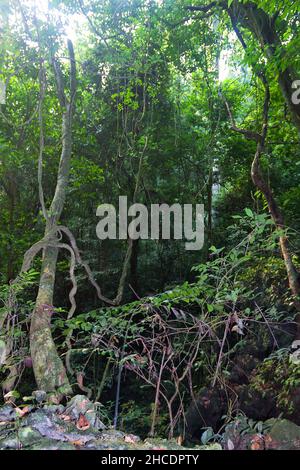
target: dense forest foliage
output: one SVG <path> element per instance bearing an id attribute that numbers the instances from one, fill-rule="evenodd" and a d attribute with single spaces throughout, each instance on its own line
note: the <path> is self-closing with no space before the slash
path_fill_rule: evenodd
<path id="1" fill-rule="evenodd" d="M 300 1 L 274 0 L 51 0 L 0 0 L 0 375 L 2 386 L 2 405 L 8 401 L 21 410 L 34 400 L 32 391 L 45 391 L 48 403 L 64 403 L 77 393 L 98 404 L 103 423 L 144 436 L 178 437 L 196 442 L 220 441 L 224 428 L 239 419 L 245 428 L 264 434 L 266 420 L 281 417 L 300 426 L 300 138 Z M 184 239 L 174 237 L 102 239 L 97 236 L 98 206 L 106 203 L 118 208 L 120 196 L 127 196 L 128 206 L 141 203 L 150 211 L 154 204 L 204 204 L 204 243 L 201 250 L 187 250 Z M 232 435 L 226 446 L 235 445 Z"/>

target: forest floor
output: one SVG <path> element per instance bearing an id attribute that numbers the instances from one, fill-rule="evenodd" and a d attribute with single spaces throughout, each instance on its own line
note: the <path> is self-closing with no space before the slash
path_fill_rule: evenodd
<path id="1" fill-rule="evenodd" d="M 219 442 L 211 442 L 206 445 L 180 446 L 177 439 L 148 438 L 142 441 L 138 436 L 106 427 L 99 418 L 96 406 L 83 395 L 75 395 L 66 406 L 42 403 L 34 405 L 26 405 L 19 407 L 10 401 L 0 408 L 0 450 L 8 449 L 13 450 L 183 450 L 187 449 L 200 450 L 233 450 L 237 449 L 266 450 L 272 449 L 293 450 L 300 449 L 300 427 L 285 419 L 272 419 L 267 423 L 269 428 L 268 433 L 264 434 L 245 430 L 239 420 L 228 424 Z"/>
<path id="2" fill-rule="evenodd" d="M 149 438 L 143 441 L 137 436 L 106 427 L 99 418 L 94 404 L 84 396 L 76 395 L 66 406 L 60 405 L 48 405 L 16 407 L 13 403 L 8 403 L 0 408 L 0 449 L 23 450 L 170 450 L 177 450 L 184 449 L 174 440 L 154 438 Z M 200 450 L 222 450 L 221 444 L 214 443 L 206 446 L 195 446 Z"/>

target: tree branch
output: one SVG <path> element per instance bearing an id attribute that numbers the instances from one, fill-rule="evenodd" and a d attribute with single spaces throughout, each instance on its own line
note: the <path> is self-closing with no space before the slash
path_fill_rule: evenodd
<path id="1" fill-rule="evenodd" d="M 232 13 L 228 10 L 229 17 L 230 17 L 233 29 L 235 31 L 236 35 L 238 38 L 241 44 L 245 51 L 247 48 L 247 46 L 239 29 L 237 23 L 237 21 Z"/>
<path id="2" fill-rule="evenodd" d="M 76 92 L 77 85 L 76 78 L 76 64 L 73 45 L 72 41 L 68 39 L 67 44 L 69 53 L 70 71 L 70 104 L 73 105 L 74 100 Z"/>
<path id="3" fill-rule="evenodd" d="M 38 117 L 40 132 L 39 146 L 38 167 L 38 182 L 39 198 L 42 210 L 43 215 L 46 221 L 48 219 L 48 214 L 46 209 L 45 202 L 43 187 L 42 183 L 43 167 L 44 138 L 43 127 L 43 103 L 45 95 L 45 90 L 46 86 L 45 81 L 45 72 L 42 61 L 40 66 L 39 76 L 40 94 L 38 108 Z"/>
<path id="4" fill-rule="evenodd" d="M 56 83 L 57 93 L 58 99 L 61 107 L 64 108 L 66 107 L 67 103 L 64 86 L 64 80 L 60 65 L 56 58 L 53 55 L 52 60 L 52 62 L 54 73 Z"/>
<path id="5" fill-rule="evenodd" d="M 218 2 L 216 1 L 214 1 L 209 4 L 205 6 L 186 6 L 186 9 L 190 11 L 200 11 L 206 13 L 212 9 L 214 7 L 218 5 Z"/>
<path id="6" fill-rule="evenodd" d="M 251 140 L 255 140 L 253 141 L 258 142 L 262 140 L 262 135 L 256 132 L 250 130 L 238 128 L 237 126 L 229 104 L 222 92 L 220 89 L 219 93 L 223 100 L 227 110 L 231 125 L 231 129 L 238 133 L 244 135 L 247 139 Z"/>

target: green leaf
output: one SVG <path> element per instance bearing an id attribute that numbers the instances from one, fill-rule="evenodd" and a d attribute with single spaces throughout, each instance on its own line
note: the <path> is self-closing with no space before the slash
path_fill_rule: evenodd
<path id="1" fill-rule="evenodd" d="M 6 399 L 10 398 L 14 398 L 16 399 L 20 398 L 20 393 L 15 390 L 13 390 L 9 392 L 4 395 L 5 400 Z"/>
<path id="2" fill-rule="evenodd" d="M 248 217 L 253 218 L 254 218 L 254 216 L 253 211 L 249 208 L 245 208 L 245 213 Z"/>

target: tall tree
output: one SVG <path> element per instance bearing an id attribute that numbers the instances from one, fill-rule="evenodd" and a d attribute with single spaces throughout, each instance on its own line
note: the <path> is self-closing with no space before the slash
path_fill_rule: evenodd
<path id="1" fill-rule="evenodd" d="M 293 83 L 297 75 L 287 58 L 287 54 L 276 28 L 276 23 L 280 18 L 280 8 L 274 10 L 272 15 L 259 7 L 264 6 L 264 2 L 247 2 L 236 0 L 227 2 L 215 1 L 199 6 L 187 6 L 188 10 L 201 12 L 205 16 L 210 16 L 220 11 L 224 11 L 229 15 L 232 26 L 244 50 L 248 53 L 248 47 L 240 28 L 246 29 L 255 38 L 269 62 L 274 66 L 278 77 L 278 83 L 283 97 L 291 115 L 293 123 L 300 133 L 300 104 L 296 104 L 291 98 L 294 92 Z M 250 55 L 249 59 L 254 73 L 262 82 L 265 88 L 265 98 L 263 114 L 263 125 L 260 133 L 238 128 L 233 117 L 227 102 L 226 103 L 229 116 L 231 120 L 232 129 L 257 142 L 257 148 L 251 169 L 251 174 L 253 182 L 266 198 L 269 210 L 276 226 L 281 230 L 285 228 L 283 212 L 278 205 L 269 184 L 263 176 L 260 163 L 261 157 L 264 150 L 267 137 L 269 121 L 270 91 L 267 75 L 268 67 L 264 69 Z M 287 235 L 281 235 L 280 240 L 280 246 L 286 269 L 289 286 L 292 293 L 294 306 L 300 313 L 300 277 L 294 263 Z M 297 318 L 298 329 L 297 334 L 300 338 L 300 314 Z M 288 21 L 285 22 L 284 33 L 288 27 Z"/>
<path id="2" fill-rule="evenodd" d="M 62 148 L 57 177 L 57 182 L 54 195 L 48 212 L 44 205 L 42 187 L 40 193 L 41 201 L 46 222 L 45 233 L 46 245 L 43 250 L 43 256 L 39 286 L 35 308 L 32 314 L 30 330 L 30 347 L 34 372 L 38 387 L 43 390 L 50 392 L 58 391 L 64 394 L 72 392 L 70 387 L 65 368 L 57 352 L 51 333 L 50 322 L 53 311 L 53 298 L 58 250 L 57 246 L 58 241 L 57 234 L 58 225 L 64 206 L 70 171 L 70 163 L 72 151 L 72 122 L 75 104 L 76 82 L 76 67 L 74 51 L 72 42 L 68 39 L 70 74 L 69 97 L 67 97 L 62 70 L 59 61 L 53 56 L 52 63 L 56 82 L 57 94 L 62 113 Z"/>

